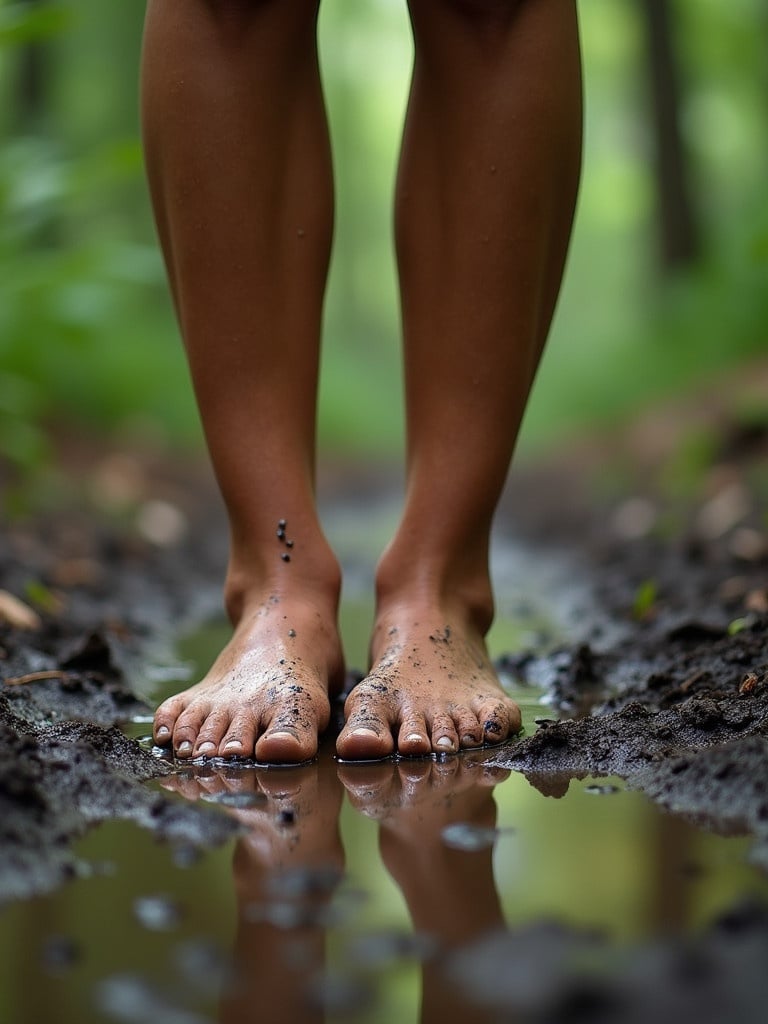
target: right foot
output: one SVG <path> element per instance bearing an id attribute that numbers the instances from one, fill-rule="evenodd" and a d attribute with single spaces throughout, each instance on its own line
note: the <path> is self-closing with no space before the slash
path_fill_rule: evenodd
<path id="1" fill-rule="evenodd" d="M 162 703 L 155 714 L 154 739 L 161 746 L 172 745 L 177 757 L 251 757 L 264 763 L 299 762 L 312 758 L 317 752 L 318 736 L 328 725 L 330 713 L 329 692 L 337 692 L 343 684 L 344 667 L 334 603 L 272 594 L 259 601 L 246 602 L 232 638 L 202 681 Z"/>

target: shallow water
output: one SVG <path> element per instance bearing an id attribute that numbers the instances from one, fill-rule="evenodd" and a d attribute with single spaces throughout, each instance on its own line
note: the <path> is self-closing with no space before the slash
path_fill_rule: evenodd
<path id="1" fill-rule="evenodd" d="M 452 758 L 371 765 L 340 765 L 327 743 L 315 764 L 298 769 L 215 768 L 186 765 L 160 783 L 181 799 L 206 800 L 212 812 L 234 814 L 243 823 L 243 835 L 223 848 L 195 856 L 193 850 L 162 845 L 130 823 L 110 823 L 92 830 L 78 845 L 82 874 L 59 892 L 0 910 L 0 1024 L 111 1024 L 177 1024 L 346 1021 L 376 1024 L 493 1020 L 440 970 L 446 952 L 496 928 L 515 929 L 543 918 L 608 934 L 615 946 L 697 931 L 733 901 L 754 892 L 768 899 L 768 880 L 745 863 L 748 839 L 715 837 L 664 814 L 618 780 L 532 778 L 485 769 L 481 751 Z M 500 613 L 490 639 L 492 654 L 605 632 L 581 567 L 556 552 L 546 556 L 500 541 L 493 552 Z M 342 625 L 350 664 L 364 666 L 372 609 L 366 598 L 372 573 L 371 551 L 381 548 L 398 510 L 383 503 L 369 516 L 331 510 L 329 534 L 346 567 Z M 216 623 L 187 638 L 181 650 L 184 667 L 155 666 L 148 688 L 157 700 L 205 670 L 227 636 Z M 527 732 L 551 712 L 534 689 L 517 689 Z M 510 965 L 502 961 L 489 967 L 506 976 Z M 129 728 L 138 737 L 149 730 L 146 723 Z"/>
<path id="2" fill-rule="evenodd" d="M 746 864 L 747 839 L 712 836 L 658 811 L 643 795 L 625 790 L 621 780 L 531 778 L 484 768 L 482 751 L 447 759 L 364 765 L 339 765 L 327 743 L 315 764 L 295 769 L 183 767 L 159 784 L 178 793 L 177 799 L 203 799 L 240 819 L 245 831 L 238 841 L 196 858 L 191 850 L 160 845 L 132 824 L 112 823 L 95 829 L 81 841 L 82 876 L 51 896 L 8 907 L 0 914 L 0 1021 L 4 1024 L 115 1022 L 166 1024 L 304 1021 L 416 1022 L 435 1024 L 450 1013 L 467 1021 L 491 1019 L 439 971 L 443 953 L 492 929 L 515 928 L 542 918 L 608 933 L 617 944 L 695 932 L 737 899 L 754 892 L 768 898 L 768 880 Z M 192 675 L 202 671 L 223 641 L 218 625 L 189 638 L 184 650 Z M 371 612 L 352 595 L 344 608 L 345 630 L 362 636 Z M 562 623 L 528 622 L 519 614 L 516 627 L 502 623 L 500 649 L 516 633 L 562 629 Z M 517 691 L 528 732 L 537 716 L 550 714 L 534 690 Z"/>

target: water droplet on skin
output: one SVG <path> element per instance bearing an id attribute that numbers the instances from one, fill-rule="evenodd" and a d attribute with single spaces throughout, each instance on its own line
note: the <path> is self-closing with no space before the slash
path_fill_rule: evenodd
<path id="1" fill-rule="evenodd" d="M 583 791 L 591 795 L 613 795 L 621 790 L 618 786 L 610 784 L 601 785 L 597 784 L 594 784 L 585 786 Z"/>

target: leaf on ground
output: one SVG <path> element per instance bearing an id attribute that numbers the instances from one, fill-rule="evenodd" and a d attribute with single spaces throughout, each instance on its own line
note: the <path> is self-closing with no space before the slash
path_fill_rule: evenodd
<path id="1" fill-rule="evenodd" d="M 33 609 L 9 592 L 0 589 L 0 622 L 4 622 L 18 629 L 36 631 L 42 629 L 42 621 L 40 617 Z"/>

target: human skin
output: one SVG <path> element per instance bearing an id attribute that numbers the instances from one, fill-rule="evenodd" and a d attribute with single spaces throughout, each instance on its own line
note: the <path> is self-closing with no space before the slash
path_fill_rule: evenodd
<path id="1" fill-rule="evenodd" d="M 202 681 L 160 705 L 155 718 L 155 740 L 185 756 L 253 756 L 268 763 L 312 758 L 329 719 L 329 700 L 343 685 L 343 659 L 337 623 L 341 571 L 318 522 L 314 496 L 315 424 L 320 327 L 333 224 L 332 170 L 316 47 L 317 0 L 149 0 L 145 35 L 142 89 L 146 163 L 158 228 L 211 458 L 230 519 L 231 549 L 224 597 L 234 636 Z M 336 751 L 347 760 L 447 752 L 505 739 L 520 727 L 519 709 L 503 692 L 489 659 L 484 639 L 494 614 L 487 556 L 491 526 L 558 293 L 575 205 L 581 153 L 581 80 L 576 14 L 573 0 L 410 0 L 415 58 L 396 192 L 395 227 L 402 304 L 407 430 L 407 488 L 402 520 L 378 567 L 369 675 L 349 694 Z"/>

